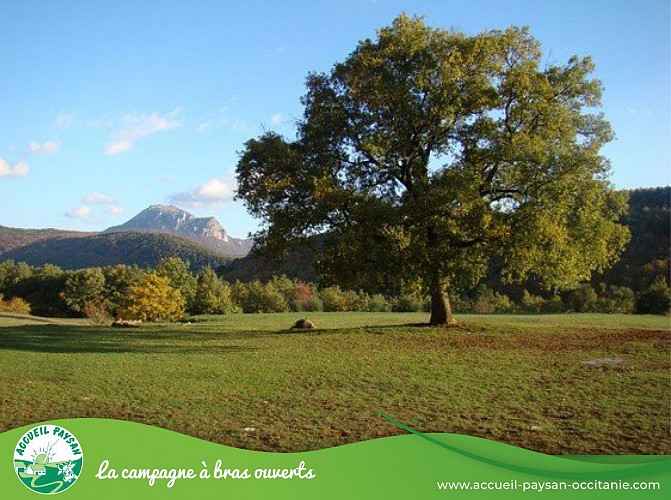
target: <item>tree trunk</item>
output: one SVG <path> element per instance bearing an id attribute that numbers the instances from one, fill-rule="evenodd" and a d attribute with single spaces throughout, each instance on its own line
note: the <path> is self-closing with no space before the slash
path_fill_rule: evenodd
<path id="1" fill-rule="evenodd" d="M 431 292 L 431 310 L 430 325 L 435 326 L 446 326 L 448 325 L 455 326 L 459 324 L 452 314 L 448 295 L 443 290 L 439 279 L 432 280 L 430 294 Z"/>
<path id="2" fill-rule="evenodd" d="M 429 278 L 429 290 L 431 297 L 431 309 L 430 326 L 456 326 L 458 323 L 452 313 L 448 296 L 444 291 L 439 268 L 432 262 L 427 270 Z M 434 228 L 430 224 L 427 228 L 427 243 L 430 251 L 436 246 L 438 241 Z"/>

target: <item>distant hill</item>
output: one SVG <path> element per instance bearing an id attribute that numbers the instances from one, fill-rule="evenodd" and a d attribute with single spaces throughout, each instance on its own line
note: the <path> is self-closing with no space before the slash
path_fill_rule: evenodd
<path id="1" fill-rule="evenodd" d="M 29 245 L 36 242 L 59 237 L 82 237 L 92 234 L 83 232 L 58 230 L 54 229 L 23 229 L 0 226 L 0 254 L 4 253 L 17 248 Z"/>
<path id="2" fill-rule="evenodd" d="M 225 265 L 232 257 L 179 237 L 163 234 L 130 231 L 79 235 L 74 237 L 60 236 L 39 240 L 24 246 L 15 248 L 0 255 L 0 260 L 12 259 L 18 262 L 22 261 L 35 266 L 40 266 L 48 263 L 56 265 L 64 269 L 76 269 L 88 267 L 122 264 L 137 265 L 144 268 L 154 267 L 162 258 L 175 256 L 190 262 L 192 271 L 196 271 L 204 266 L 209 265 L 215 268 Z"/>
<path id="3" fill-rule="evenodd" d="M 229 236 L 215 217 L 199 218 L 188 212 L 172 205 L 152 205 L 125 223 L 118 226 L 108 228 L 105 232 L 108 233 L 126 231 L 136 231 L 165 234 L 182 237 L 224 254 L 234 256 L 245 256 L 252 247 L 252 240 L 234 238 Z"/>
<path id="4" fill-rule="evenodd" d="M 322 237 L 316 245 L 304 246 L 289 249 L 287 257 L 280 259 L 269 258 L 262 252 L 258 254 L 253 252 L 244 257 L 233 260 L 218 270 L 218 274 L 228 281 L 239 280 L 245 282 L 256 280 L 267 281 L 276 276 L 285 275 L 290 278 L 295 278 L 307 282 L 313 282 L 317 279 L 316 258 L 320 248 L 323 248 L 324 240 Z"/>
<path id="5" fill-rule="evenodd" d="M 622 222 L 629 227 L 631 234 L 631 239 L 620 260 L 611 268 L 605 271 L 602 277 L 595 277 L 611 284 L 622 286 L 627 286 L 635 290 L 641 290 L 648 287 L 657 276 L 664 276 L 668 282 L 669 278 L 670 262 L 669 250 L 671 246 L 671 187 L 658 187 L 660 188 L 638 189 L 629 191 L 629 212 L 623 217 Z"/>

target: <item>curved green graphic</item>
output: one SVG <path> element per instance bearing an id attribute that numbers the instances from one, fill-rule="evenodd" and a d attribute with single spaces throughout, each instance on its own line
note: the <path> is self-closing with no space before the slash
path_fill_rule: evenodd
<path id="1" fill-rule="evenodd" d="M 400 428 L 434 444 L 450 451 L 485 464 L 503 469 L 547 478 L 581 480 L 588 479 L 607 479 L 631 477 L 659 471 L 671 470 L 671 458 L 662 456 L 650 463 L 645 463 L 632 467 L 628 465 L 622 466 L 622 463 L 599 460 L 587 460 L 585 456 L 582 460 L 578 460 L 574 457 L 559 457 L 574 460 L 571 470 L 559 470 L 525 466 L 490 458 L 481 454 L 449 444 L 432 436 L 419 432 L 383 413 L 379 412 L 382 417 Z M 602 466 L 600 470 L 593 470 L 583 471 L 581 465 L 586 462 L 597 463 Z M 641 457 L 630 457 L 630 461 L 639 462 Z M 540 463 L 545 455 L 538 454 Z M 535 453 L 528 450 L 529 454 Z"/>
<path id="2" fill-rule="evenodd" d="M 546 455 L 496 442 L 464 435 L 437 433 L 423 434 L 383 414 L 391 424 L 406 430 L 407 434 L 301 453 L 270 453 L 238 449 L 138 423 L 99 419 L 74 419 L 44 423 L 0 433 L 0 498 L 34 499 L 36 493 L 57 493 L 68 499 L 141 499 L 145 498 L 190 499 L 349 499 L 466 498 L 487 499 L 515 495 L 531 498 L 608 498 L 666 499 L 671 488 L 671 458 L 667 456 L 589 456 L 567 457 Z M 71 431 L 86 452 L 87 466 L 83 469 L 77 459 L 66 462 L 52 458 L 53 428 Z M 25 451 L 20 459 L 10 456 L 31 432 L 49 437 L 36 453 Z M 262 428 L 253 436 L 248 436 L 249 446 L 258 446 Z M 66 481 L 66 468 L 68 478 L 78 476 L 76 488 Z"/>

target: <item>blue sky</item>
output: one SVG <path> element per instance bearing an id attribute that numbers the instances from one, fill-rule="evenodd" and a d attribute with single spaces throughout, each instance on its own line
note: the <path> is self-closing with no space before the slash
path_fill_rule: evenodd
<path id="1" fill-rule="evenodd" d="M 233 236 L 246 236 L 257 224 L 231 196 L 235 187 L 231 173 L 245 140 L 272 129 L 293 138 L 293 120 L 300 117 L 305 76 L 311 71 L 325 71 L 348 55 L 360 39 L 374 37 L 376 29 L 390 24 L 400 12 L 423 15 L 427 24 L 471 33 L 526 24 L 541 42 L 548 61 L 563 65 L 572 54 L 591 55 L 597 67 L 595 74 L 604 84 L 603 110 L 618 138 L 602 151 L 612 160 L 614 185 L 619 188 L 669 185 L 671 169 L 669 0 L 575 0 L 311 1 L 139 1 L 67 1 L 3 0 L 0 4 L 0 225 L 19 227 L 54 227 L 93 231 L 121 223 L 151 204 L 173 203 L 196 214 L 216 216 Z"/>

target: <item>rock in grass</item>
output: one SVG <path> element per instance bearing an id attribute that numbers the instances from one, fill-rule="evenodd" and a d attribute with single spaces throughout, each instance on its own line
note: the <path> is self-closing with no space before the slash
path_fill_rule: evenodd
<path id="1" fill-rule="evenodd" d="M 140 322 L 138 321 L 122 320 L 115 320 L 111 325 L 112 327 L 125 328 L 137 328 L 140 326 Z"/>
<path id="2" fill-rule="evenodd" d="M 299 319 L 294 325 L 292 328 L 295 329 L 313 329 L 315 328 L 315 324 L 311 321 L 306 319 Z"/>

